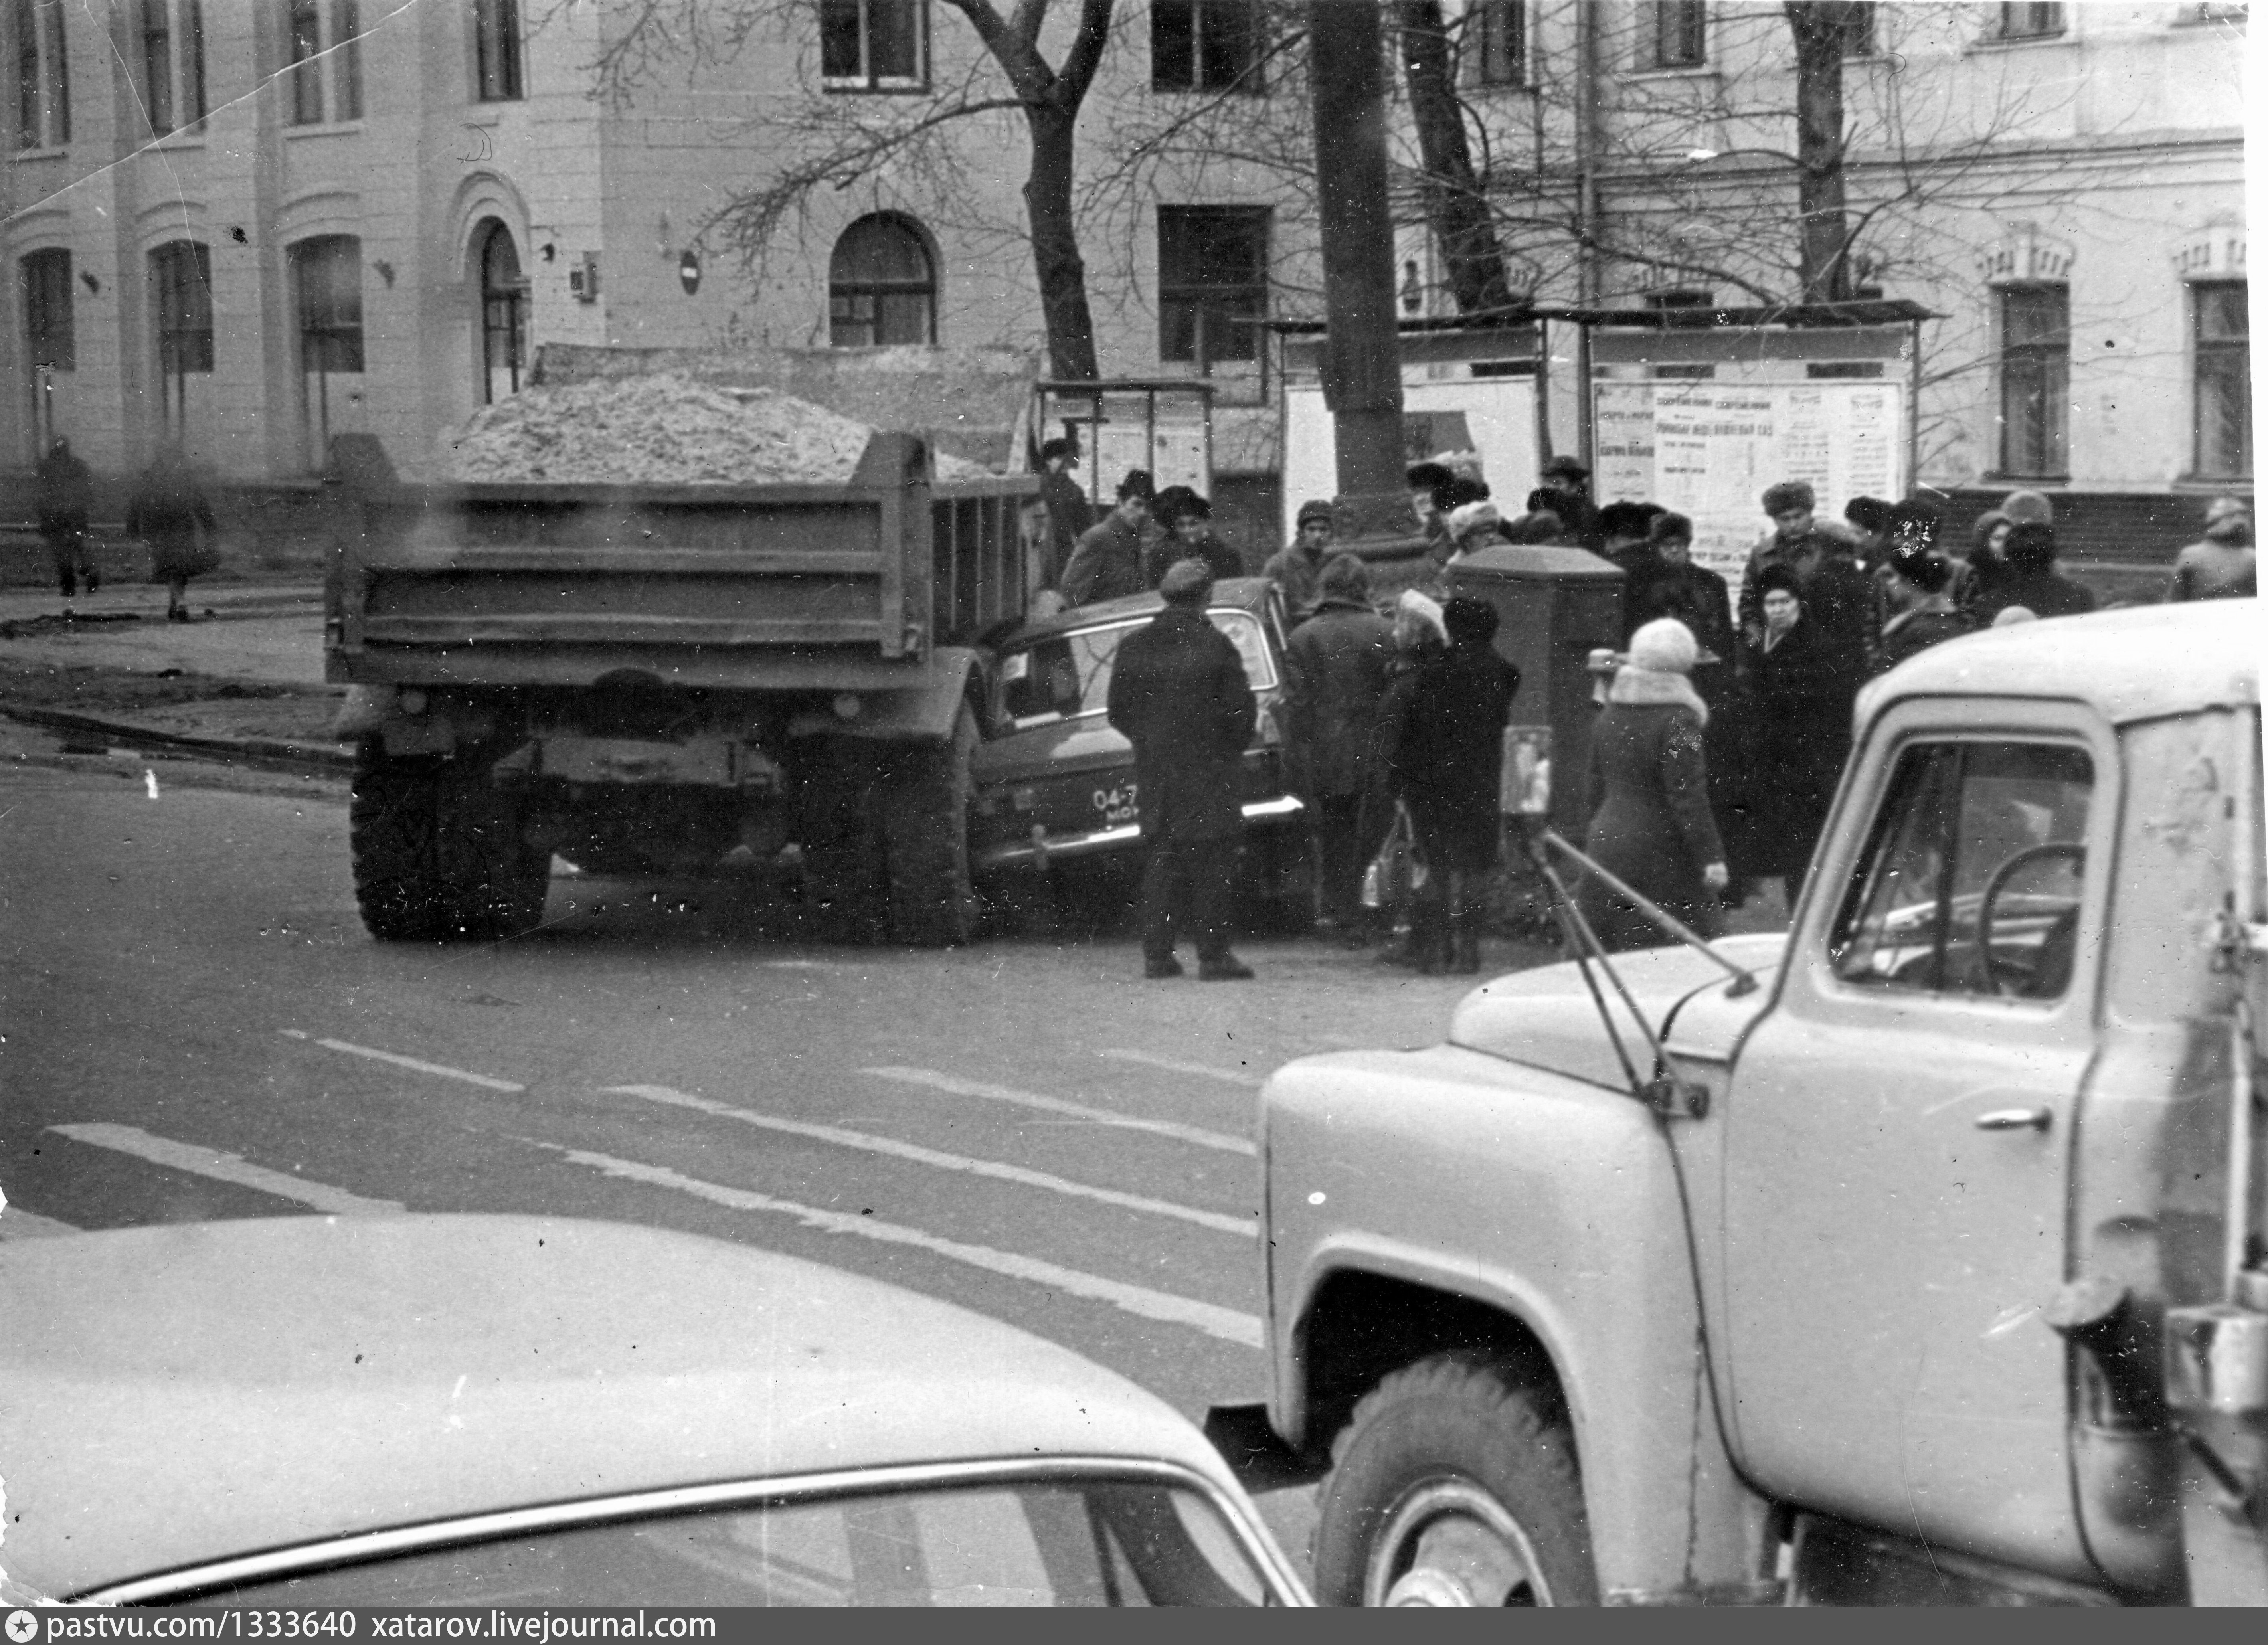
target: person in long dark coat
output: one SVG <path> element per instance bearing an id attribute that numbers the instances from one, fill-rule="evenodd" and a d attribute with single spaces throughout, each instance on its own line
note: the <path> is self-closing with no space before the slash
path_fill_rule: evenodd
<path id="1" fill-rule="evenodd" d="M 1703 734 L 1711 713 L 1688 678 L 1699 653 L 1694 636 L 1677 618 L 1653 620 L 1632 636 L 1626 665 L 1618 669 L 1591 733 L 1590 801 L 1593 812 L 1586 845 L 1587 854 L 1643 896 L 1704 934 L 1712 934 L 1718 923 L 1716 895 L 1730 883 L 1726 857 L 1711 808 Z M 1658 946 L 1671 940 L 1631 902 L 1596 876 L 1586 874 L 1578 889 L 1577 905 L 1604 948 L 1614 950 Z"/>
<path id="2" fill-rule="evenodd" d="M 2056 572 L 2057 547 L 2052 526 L 2021 521 L 2011 527 L 2001 546 L 2002 571 L 1970 609 L 1979 626 L 1991 624 L 2002 609 L 2021 606 L 2040 618 L 2087 614 L 2097 609 L 2097 598 L 2089 589 Z"/>
<path id="3" fill-rule="evenodd" d="M 1055 587 L 1071 560 L 1080 536 L 1094 525 L 1094 507 L 1072 472 L 1080 460 L 1076 444 L 1066 437 L 1045 441 L 1041 453 L 1044 471 L 1040 488 L 1048 519 L 1048 557 L 1040 586 Z"/>
<path id="4" fill-rule="evenodd" d="M 1174 485 L 1160 491 L 1152 505 L 1154 520 L 1164 534 L 1151 551 L 1155 566 L 1151 583 L 1161 581 L 1165 572 L 1182 558 L 1195 557 L 1204 560 L 1216 580 L 1244 575 L 1242 555 L 1215 535 L 1210 524 L 1210 503 L 1187 486 Z"/>
<path id="5" fill-rule="evenodd" d="M 1449 643 L 1447 651 L 1393 687 L 1381 719 L 1389 777 L 1411 815 L 1420 854 L 1429 872 L 1429 896 L 1413 910 L 1413 946 L 1422 971 L 1477 972 L 1488 876 L 1498 862 L 1501 824 L 1498 810 L 1503 732 L 1520 680 L 1518 670 L 1497 654 L 1491 645 L 1499 620 L 1495 608 L 1484 601 L 1460 596 L 1447 602 L 1443 614 Z"/>
<path id="6" fill-rule="evenodd" d="M 1071 606 L 1096 603 L 1147 591 L 1152 585 L 1145 574 L 1146 527 L 1151 523 L 1151 505 L 1154 492 L 1152 477 L 1146 470 L 1130 470 L 1119 486 L 1116 508 L 1079 536 L 1061 579 L 1061 594 Z"/>
<path id="7" fill-rule="evenodd" d="M 1294 784 L 1307 803 L 1320 867 L 1322 924 L 1352 941 L 1358 922 L 1362 875 L 1385 837 L 1383 808 L 1369 798 L 1381 775 L 1376 753 L 1378 722 L 1395 648 L 1392 626 L 1370 606 L 1370 576 L 1359 558 L 1342 552 L 1326 564 L 1318 583 L 1318 601 L 1313 615 L 1294 630 L 1287 642 L 1284 668 L 1286 743 Z"/>
<path id="8" fill-rule="evenodd" d="M 67 599 L 75 596 L 78 581 L 83 579 L 90 594 L 99 589 L 100 576 L 87 543 L 91 515 L 92 480 L 88 466 L 72 453 L 68 438 L 57 437 L 35 469 L 38 533 L 50 548 L 62 594 Z"/>
<path id="9" fill-rule="evenodd" d="M 1885 623 L 1874 670 L 1879 675 L 1931 646 L 1971 631 L 1975 625 L 1969 615 L 1956 609 L 1948 591 L 1953 575 L 1949 561 L 1917 544 L 1899 541 L 1889 549 L 1883 561 L 1883 584 L 1891 615 Z"/>
<path id="10" fill-rule="evenodd" d="M 1256 721 L 1256 701 L 1235 645 L 1206 618 L 1213 579 L 1202 560 L 1184 559 L 1169 569 L 1160 586 L 1167 609 L 1120 645 L 1108 692 L 1107 718 L 1133 744 L 1143 837 L 1148 851 L 1141 896 L 1145 976 L 1159 979 L 1184 974 L 1173 952 L 1184 927 L 1196 939 L 1201 980 L 1247 979 L 1253 974 L 1229 948 L 1229 933 L 1242 822 L 1239 788 L 1241 761 Z"/>
<path id="11" fill-rule="evenodd" d="M 1759 574 L 1761 640 L 1744 644 L 1742 664 L 1749 714 L 1749 779 L 1746 786 L 1748 859 L 1739 869 L 1754 877 L 1782 877 L 1792 908 L 1830 808 L 1851 742 L 1851 699 L 1842 663 L 1806 616 L 1799 579 L 1791 567 L 1770 566 Z"/>
<path id="12" fill-rule="evenodd" d="M 168 621 L 189 621 L 185 593 L 189 578 L 213 568 L 219 561 L 215 514 L 178 447 L 163 450 L 142 476 L 128 509 L 128 529 L 148 539 L 152 553 L 153 579 L 166 583 L 169 592 Z"/>

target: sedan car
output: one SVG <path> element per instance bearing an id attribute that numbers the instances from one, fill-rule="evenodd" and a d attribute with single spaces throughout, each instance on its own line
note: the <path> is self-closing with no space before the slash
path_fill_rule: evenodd
<path id="1" fill-rule="evenodd" d="M 1140 800 L 1130 745 L 1104 717 L 1117 647 L 1164 609 L 1161 598 L 1150 593 L 1069 609 L 993 638 L 993 724 L 976 755 L 972 867 L 981 875 L 1049 870 L 1057 864 L 1138 856 Z M 1289 784 L 1283 748 L 1281 697 L 1285 625 L 1280 593 L 1267 579 L 1239 578 L 1217 582 L 1209 611 L 1211 622 L 1234 643 L 1259 704 L 1257 723 L 1243 766 L 1246 881 L 1262 919 L 1278 928 L 1301 926 L 1313 913 L 1313 875 L 1303 806 Z"/>
<path id="2" fill-rule="evenodd" d="M 1219 1457 L 1186 1419 L 1127 1381 L 1053 1344 L 939 1301 L 807 1262 L 699 1236 L 599 1222 L 514 1216 L 418 1215 L 226 1221 L 0 1244 L 0 1467 L 5 1467 L 7 1596 L 157 1605 L 1292 1605 L 1305 1593 Z"/>

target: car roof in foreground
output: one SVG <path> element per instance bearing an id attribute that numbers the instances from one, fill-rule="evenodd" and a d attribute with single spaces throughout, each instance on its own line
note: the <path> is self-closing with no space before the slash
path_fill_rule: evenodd
<path id="1" fill-rule="evenodd" d="M 1867 722 L 1889 700 L 1942 695 L 2069 699 L 2087 703 L 2114 725 L 2258 702 L 2258 655 L 2264 638 L 2261 602 L 2246 599 L 2146 606 L 1990 629 L 1931 646 L 1867 687 L 1859 718 Z"/>
<path id="2" fill-rule="evenodd" d="M 1163 599 L 1153 591 L 1064 609 L 1051 616 L 1021 625 L 1000 639 L 1003 647 L 1022 645 L 1051 636 L 1156 615 L 1163 608 Z M 1270 580 L 1257 576 L 1217 579 L 1208 609 L 1238 609 L 1256 613 L 1264 606 Z"/>
<path id="3" fill-rule="evenodd" d="M 269 1547 L 509 1507 L 693 1484 L 917 1462 L 1071 1455 L 1170 1459 L 1225 1483 L 1227 1470 L 1189 1422 L 1146 1391 L 1058 1346 L 953 1305 L 822 1265 L 701 1236 L 602 1222 L 530 1217 L 414 1215 L 211 1221 L 0 1243 L 0 1454 L 8 1515 L 0 1564 L 14 1582 L 60 1597 L 136 1575 Z"/>

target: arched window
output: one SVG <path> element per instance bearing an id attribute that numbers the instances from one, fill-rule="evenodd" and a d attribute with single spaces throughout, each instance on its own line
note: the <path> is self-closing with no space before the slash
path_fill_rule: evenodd
<path id="1" fill-rule="evenodd" d="M 830 343 L 837 348 L 899 343 L 930 343 L 935 341 L 936 280 L 932 263 L 922 235 L 906 220 L 888 214 L 862 218 L 848 228 L 836 245 L 829 270 Z"/>
<path id="2" fill-rule="evenodd" d="M 210 374 L 214 369 L 213 322 L 209 247 L 184 240 L 161 246 L 150 254 L 150 273 L 164 427 L 177 434 L 188 426 L 190 398 L 189 374 Z"/>
<path id="3" fill-rule="evenodd" d="M 518 392 L 527 355 L 528 284 L 523 274 L 512 236 L 503 224 L 489 218 L 479 233 L 483 373 L 482 385 L 484 402 L 492 402 Z"/>

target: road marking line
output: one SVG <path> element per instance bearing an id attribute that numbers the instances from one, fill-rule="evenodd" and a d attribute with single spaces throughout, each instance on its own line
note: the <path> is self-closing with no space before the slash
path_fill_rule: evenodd
<path id="1" fill-rule="evenodd" d="M 535 1146 L 560 1153 L 572 1162 L 594 1168 L 607 1176 L 674 1190 L 728 1208 L 785 1214 L 821 1231 L 854 1235 L 888 1243 L 914 1247 L 976 1267 L 1108 1304 L 1141 1317 L 1186 1325 L 1221 1339 L 1256 1349 L 1263 1346 L 1262 1323 L 1256 1316 L 1072 1270 L 1034 1258 L 953 1240 L 870 1217 L 820 1209 L 685 1176 L 673 1169 L 529 1139 Z"/>
<path id="2" fill-rule="evenodd" d="M 33 1213 L 0 1200 L 0 1241 L 60 1236 L 80 1231 L 76 1226 Z"/>
<path id="3" fill-rule="evenodd" d="M 406 1211 L 402 1203 L 362 1197 L 350 1191 L 248 1162 L 239 1154 L 155 1136 L 134 1126 L 105 1123 L 76 1123 L 53 1125 L 48 1130 L 82 1142 L 131 1154 L 149 1162 L 251 1188 L 337 1215 L 397 1215 Z"/>
<path id="4" fill-rule="evenodd" d="M 1148 1132 L 1201 1146 L 1248 1155 L 1256 1155 L 1256 1147 L 1248 1139 L 1167 1121 L 1145 1119 L 1023 1090 L 963 1079 L 932 1070 L 906 1067 L 873 1067 L 862 1070 L 866 1074 L 899 1082 L 924 1086 L 958 1095 L 1004 1102 L 1120 1128 Z"/>
<path id="5" fill-rule="evenodd" d="M 1131 1049 L 1105 1049 L 1097 1053 L 1103 1057 L 1121 1061 L 1142 1064 L 1171 1072 L 1208 1078 L 1244 1088 L 1257 1088 L 1264 1083 L 1264 1077 L 1240 1070 L 1226 1070 L 1198 1063 L 1170 1059 Z"/>
<path id="6" fill-rule="evenodd" d="M 969 1173 L 1146 1213 L 1181 1219 L 1205 1228 L 1247 1237 L 1257 1237 L 1257 1220 L 1214 1213 L 1144 1196 L 1081 1183 L 1017 1166 L 937 1151 L 921 1146 L 833 1126 L 754 1112 L 663 1086 L 630 1085 L 605 1088 L 608 1092 L 635 1096 L 832 1145 L 880 1154 L 945 1169 Z"/>
<path id="7" fill-rule="evenodd" d="M 284 1036 L 339 1052 L 363 1057 L 436 1076 L 453 1079 L 483 1088 L 515 1095 L 527 1089 L 524 1085 L 399 1054 L 334 1039 L 312 1036 L 304 1031 L 286 1029 L 278 1031 Z"/>

